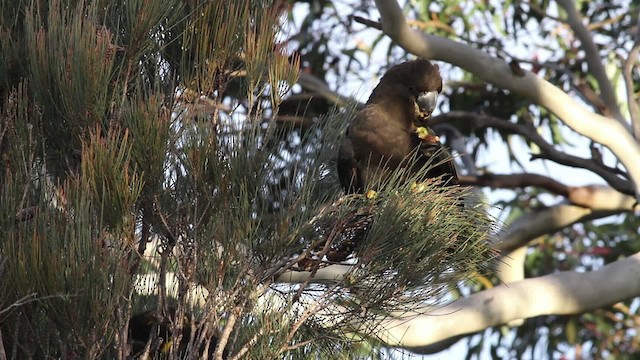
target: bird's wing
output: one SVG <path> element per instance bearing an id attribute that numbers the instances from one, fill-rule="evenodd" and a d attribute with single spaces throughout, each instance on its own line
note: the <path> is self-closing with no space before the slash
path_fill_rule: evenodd
<path id="1" fill-rule="evenodd" d="M 352 142 L 348 134 L 343 140 L 340 146 L 338 154 L 337 167 L 341 186 L 347 194 L 352 193 L 361 192 L 363 187 L 361 175 L 359 173 Z"/>
<path id="2" fill-rule="evenodd" d="M 438 141 L 422 143 L 418 139 L 416 143 L 419 147 L 419 151 L 421 159 L 417 165 L 422 166 L 428 163 L 430 167 L 426 175 L 429 178 L 433 178 L 442 177 L 443 183 L 446 186 L 459 185 L 457 173 L 454 162 L 450 154 L 444 146 Z M 433 130 L 429 129 L 432 134 Z"/>
<path id="3" fill-rule="evenodd" d="M 450 186 L 459 184 L 457 172 L 455 166 L 453 159 L 451 155 L 443 145 L 439 143 L 439 148 L 435 155 L 432 161 L 434 168 L 428 171 L 428 177 L 434 177 L 443 176 L 443 181 L 445 186 Z"/>
<path id="4" fill-rule="evenodd" d="M 352 120 L 349 128 L 340 148 L 338 158 L 338 171 L 342 187 L 348 193 L 363 192 L 388 177 L 388 171 L 396 169 L 412 151 L 413 147 L 410 138 L 410 134 L 399 125 L 396 117 L 378 105 L 368 105 L 359 112 Z"/>

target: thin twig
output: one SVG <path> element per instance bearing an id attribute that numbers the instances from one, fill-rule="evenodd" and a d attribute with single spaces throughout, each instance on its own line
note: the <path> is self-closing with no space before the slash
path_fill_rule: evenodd
<path id="1" fill-rule="evenodd" d="M 371 20 L 358 16 L 353 16 L 352 19 L 356 22 L 367 26 L 378 30 L 382 30 L 382 26 L 379 22 Z"/>
<path id="2" fill-rule="evenodd" d="M 459 176 L 460 185 L 470 185 L 485 186 L 495 188 L 522 188 L 531 186 L 543 188 L 555 194 L 567 197 L 570 191 L 568 186 L 548 177 L 542 175 L 527 173 L 523 173 L 521 174 L 513 174 L 509 175 L 495 174 L 485 174 L 474 176 Z"/>
<path id="3" fill-rule="evenodd" d="M 318 255 L 321 260 L 328 252 L 335 239 L 342 231 L 343 227 L 337 225 L 332 227 L 331 232 L 327 238 L 322 250 Z M 311 282 L 318 270 L 319 266 L 314 266 L 309 276 L 304 283 L 300 285 L 298 290 L 294 296 L 292 301 L 297 302 L 304 291 Z M 340 228 L 340 230 L 336 229 Z"/>
<path id="4" fill-rule="evenodd" d="M 566 21 L 560 18 L 553 16 L 549 14 L 541 7 L 537 4 L 533 2 L 529 1 L 523 1 L 523 3 L 529 6 L 530 10 L 545 18 L 556 21 L 560 23 L 565 23 Z"/>
<path id="5" fill-rule="evenodd" d="M 260 328 L 258 332 L 236 353 L 237 354 L 228 360 L 238 360 L 248 352 L 250 347 L 251 347 L 257 342 L 258 338 L 264 334 L 264 329 Z"/>
<path id="6" fill-rule="evenodd" d="M 214 354 L 214 359 L 218 360 L 222 360 L 223 351 L 227 344 L 232 331 L 235 326 L 238 316 L 241 311 L 241 307 L 237 306 L 230 312 L 229 316 L 221 334 L 217 345 Z"/>
<path id="7" fill-rule="evenodd" d="M 286 338 L 286 343 L 290 343 L 292 341 L 295 334 L 308 318 L 315 314 L 317 310 L 325 304 L 325 300 L 329 297 L 338 286 L 337 284 L 330 288 L 325 291 L 315 303 L 314 305 L 307 309 L 293 325 Z M 280 350 L 280 354 L 281 353 L 287 350 L 284 348 Z"/>
<path id="8" fill-rule="evenodd" d="M 541 158 L 547 159 L 568 166 L 587 169 L 595 173 L 601 177 L 610 185 L 617 190 L 625 194 L 635 194 L 634 186 L 630 181 L 618 176 L 619 170 L 598 164 L 591 159 L 580 158 L 557 150 L 553 145 L 549 143 L 538 133 L 534 127 L 515 124 L 507 120 L 487 115 L 461 111 L 455 111 L 435 116 L 431 120 L 433 125 L 443 122 L 460 121 L 466 121 L 472 124 L 474 128 L 479 128 L 488 127 L 506 130 L 514 134 L 517 134 L 536 144 L 541 150 L 542 154 L 533 156 L 534 159 Z M 628 178 L 628 174 L 621 174 L 625 177 Z"/>
<path id="9" fill-rule="evenodd" d="M 41 300 L 49 297 L 36 298 L 37 294 L 38 293 L 31 293 L 17 300 L 13 303 L 7 307 L 1 310 L 0 311 L 0 319 L 7 314 L 17 307 L 23 306 L 34 301 Z M 54 297 L 55 296 L 50 296 L 50 297 Z"/>

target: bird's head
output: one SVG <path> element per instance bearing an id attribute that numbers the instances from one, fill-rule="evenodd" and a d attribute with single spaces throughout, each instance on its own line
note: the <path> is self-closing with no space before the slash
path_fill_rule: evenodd
<path id="1" fill-rule="evenodd" d="M 437 104 L 437 100 L 439 91 L 425 91 L 417 94 L 411 99 L 414 104 L 415 118 L 414 124 L 418 127 L 426 125 L 432 114 Z"/>
<path id="2" fill-rule="evenodd" d="M 413 121 L 416 127 L 427 126 L 428 121 L 436 107 L 438 95 L 442 90 L 442 79 L 439 73 L 439 67 L 428 60 L 420 58 L 415 60 L 409 61 L 393 66 L 387 71 L 374 91 L 369 101 L 383 101 L 387 99 L 394 101 L 398 101 L 410 107 L 409 112 L 413 112 Z"/>
<path id="3" fill-rule="evenodd" d="M 426 126 L 429 119 L 436 108 L 438 96 L 442 90 L 442 79 L 439 73 L 439 67 L 425 59 L 420 59 L 412 61 L 410 72 L 412 76 L 407 83 L 407 89 L 409 93 L 409 97 L 414 109 L 414 122 L 417 127 Z"/>

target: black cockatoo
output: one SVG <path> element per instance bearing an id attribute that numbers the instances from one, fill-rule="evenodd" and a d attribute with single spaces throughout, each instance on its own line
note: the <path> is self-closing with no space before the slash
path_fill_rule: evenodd
<path id="1" fill-rule="evenodd" d="M 432 166 L 426 173 L 427 178 L 441 177 L 444 185 L 458 185 L 458 180 L 454 164 L 449 154 L 443 147 L 427 123 L 436 105 L 438 95 L 443 88 L 438 66 L 425 59 L 418 59 L 393 66 L 384 75 L 372 93 L 365 106 L 352 120 L 339 150 L 338 161 L 338 171 L 341 185 L 346 193 L 361 193 L 371 190 L 372 180 L 377 176 L 384 178 L 391 172 L 400 167 L 405 167 L 413 151 L 417 149 L 417 158 L 413 164 L 412 173 L 423 167 L 430 161 Z"/>
<path id="2" fill-rule="evenodd" d="M 168 308 L 168 316 L 162 316 L 160 312 L 154 310 L 142 312 L 132 316 L 129 323 L 129 333 L 132 346 L 132 354 L 135 358 L 140 355 L 144 349 L 153 331 L 157 331 L 157 334 L 161 341 L 157 350 L 152 349 L 152 358 L 167 358 L 171 349 L 173 336 L 171 330 L 172 326 L 171 322 L 175 321 L 175 314 L 176 310 L 173 306 Z M 186 356 L 185 352 L 188 345 L 191 340 L 191 320 L 189 315 L 186 314 L 181 328 L 182 332 L 181 342 L 177 346 L 177 353 L 181 356 Z M 209 346 L 207 359 L 213 359 L 218 340 L 217 336 L 211 336 L 211 340 Z M 204 351 L 205 347 L 204 344 L 200 347 L 200 359 Z M 226 359 L 228 354 L 226 348 L 223 352 L 223 359 Z"/>

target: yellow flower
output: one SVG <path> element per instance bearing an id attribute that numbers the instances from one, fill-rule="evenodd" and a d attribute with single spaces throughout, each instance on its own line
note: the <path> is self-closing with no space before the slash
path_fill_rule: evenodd
<path id="1" fill-rule="evenodd" d="M 423 139 L 427 138 L 428 135 L 429 137 L 429 130 L 425 127 L 417 127 L 415 131 L 419 139 Z"/>
<path id="2" fill-rule="evenodd" d="M 167 341 L 162 345 L 160 349 L 160 353 L 164 355 L 168 355 L 170 352 L 171 347 L 172 345 L 172 341 L 170 340 L 168 341 Z"/>
<path id="3" fill-rule="evenodd" d="M 377 196 L 377 192 L 374 190 L 369 190 L 365 193 L 365 197 L 370 200 L 375 198 Z"/>
<path id="4" fill-rule="evenodd" d="M 411 185 L 410 189 L 415 193 L 420 193 L 425 191 L 426 189 L 426 187 L 424 183 L 421 183 L 413 182 Z"/>

